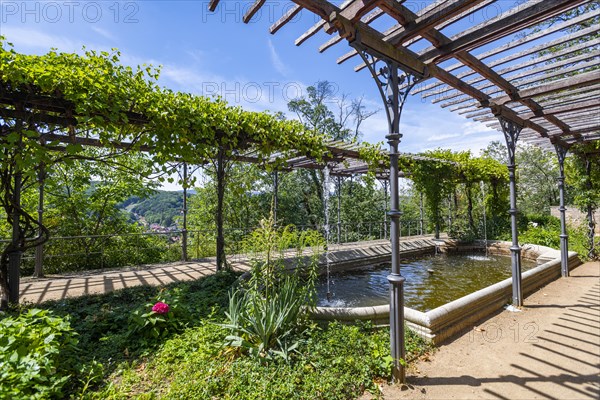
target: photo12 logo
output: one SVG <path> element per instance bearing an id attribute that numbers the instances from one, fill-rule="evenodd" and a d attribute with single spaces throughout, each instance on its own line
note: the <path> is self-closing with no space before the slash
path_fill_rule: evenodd
<path id="1" fill-rule="evenodd" d="M 233 81 L 213 82 L 207 81 L 201 83 L 200 92 L 203 96 L 212 97 L 219 97 L 230 103 L 274 103 L 280 100 L 286 103 L 301 98 L 306 98 L 308 94 L 306 86 L 298 82 L 237 82 Z M 339 92 L 339 87 L 336 83 L 328 82 L 329 86 L 330 96 L 325 102 L 331 102 L 336 103 L 336 96 Z"/>
<path id="2" fill-rule="evenodd" d="M 132 24 L 139 22 L 138 16 L 140 9 L 139 2 L 133 1 L 66 1 L 62 2 L 48 1 L 0 1 L 0 23 L 74 23 L 78 22 L 97 23 L 101 21 Z"/>
<path id="3" fill-rule="evenodd" d="M 203 0 L 200 2 L 201 8 L 201 21 L 205 23 L 211 20 L 217 20 L 223 23 L 243 23 L 241 22 L 256 23 L 266 21 L 271 24 L 277 22 L 282 16 L 290 14 L 290 17 L 287 23 L 292 24 L 305 19 L 309 23 L 315 23 L 321 20 L 319 16 L 311 12 L 303 13 L 304 9 L 298 7 L 294 2 L 286 0 L 264 2 L 259 9 L 255 9 L 254 1 L 223 0 L 219 2 L 212 12 L 211 0 Z M 252 16 L 246 22 L 245 18 L 246 16 Z"/>

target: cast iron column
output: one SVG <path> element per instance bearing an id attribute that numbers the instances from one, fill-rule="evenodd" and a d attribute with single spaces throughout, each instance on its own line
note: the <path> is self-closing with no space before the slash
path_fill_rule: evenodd
<path id="1" fill-rule="evenodd" d="M 387 214 L 388 194 L 388 180 L 384 181 L 384 200 L 385 204 L 384 209 L 384 239 L 388 237 L 388 227 Z"/>
<path id="2" fill-rule="evenodd" d="M 588 201 L 587 208 L 588 230 L 588 237 L 589 245 L 588 258 L 592 259 L 596 256 L 595 245 L 595 230 L 594 211 L 594 207 L 590 200 Z M 587 154 L 585 159 L 586 175 L 586 187 L 589 191 L 593 188 L 593 184 L 591 178 L 591 171 L 592 163 Z"/>
<path id="3" fill-rule="evenodd" d="M 38 207 L 38 222 L 40 226 L 38 234 L 41 238 L 43 234 L 43 230 L 41 227 L 43 223 L 44 201 L 45 177 L 45 168 L 44 164 L 41 164 L 39 169 L 38 176 L 38 186 L 39 190 Z M 41 243 L 36 246 L 35 253 L 35 259 L 34 272 L 33 277 L 37 278 L 41 278 L 44 276 L 43 271 L 43 250 L 45 244 Z"/>
<path id="4" fill-rule="evenodd" d="M 339 175 L 337 178 L 337 244 L 341 244 L 341 186 L 341 178 Z"/>
<path id="5" fill-rule="evenodd" d="M 448 233 L 451 231 L 453 222 L 452 211 L 452 195 L 449 195 L 448 200 Z"/>
<path id="6" fill-rule="evenodd" d="M 188 213 L 187 204 L 187 200 L 188 178 L 188 165 L 185 161 L 183 164 L 183 206 L 182 213 L 183 211 L 182 232 L 182 261 L 188 261 L 188 254 L 187 245 L 188 241 L 187 218 L 187 211 Z"/>
<path id="7" fill-rule="evenodd" d="M 217 252 L 216 257 L 217 267 L 216 271 L 220 271 L 227 266 L 227 262 L 225 253 L 224 220 L 223 212 L 225 191 L 225 177 L 226 173 L 225 166 L 225 149 L 220 148 L 217 155 L 216 171 L 217 187 L 217 202 L 216 223 L 217 231 L 216 246 Z"/>
<path id="8" fill-rule="evenodd" d="M 421 191 L 420 196 L 420 234 L 423 235 L 424 227 L 424 218 L 423 199 L 423 194 Z"/>
<path id="9" fill-rule="evenodd" d="M 273 222 L 276 227 L 277 225 L 277 221 L 278 201 L 278 188 L 279 184 L 278 175 L 278 171 L 274 171 L 274 175 L 273 177 L 274 183 L 274 187 L 273 208 Z"/>
<path id="10" fill-rule="evenodd" d="M 12 225 L 12 236 L 11 245 L 13 250 L 8 255 L 9 260 L 8 271 L 8 284 L 9 292 L 8 301 L 12 304 L 19 304 L 20 274 L 20 267 L 22 255 L 21 244 L 23 234 L 20 225 L 20 217 L 19 208 L 21 204 L 21 197 L 22 175 L 21 171 L 14 174 L 14 189 L 12 201 L 13 202 Z"/>
<path id="11" fill-rule="evenodd" d="M 509 212 L 511 216 L 512 244 L 510 248 L 511 254 L 513 306 L 518 307 L 523 306 L 523 298 L 521 282 L 521 249 L 518 243 L 518 238 L 517 215 L 518 215 L 517 204 L 516 178 L 515 173 L 516 168 L 515 159 L 516 144 L 522 127 L 500 115 L 498 118 L 504 134 L 507 146 L 509 164 L 507 165 L 509 172 L 510 200 L 510 208 Z"/>
<path id="12" fill-rule="evenodd" d="M 399 171 L 398 162 L 398 147 L 401 138 L 400 129 L 400 117 L 408 94 L 417 82 L 418 77 L 408 73 L 399 76 L 399 64 L 388 59 L 375 57 L 363 48 L 359 38 L 350 44 L 355 48 L 371 72 L 383 101 L 384 101 L 389 133 L 386 138 L 390 147 L 390 208 L 388 215 L 391 221 L 390 230 L 391 252 L 391 272 L 388 278 L 390 285 L 390 340 L 391 356 L 393 360 L 392 371 L 393 382 L 405 382 L 405 370 L 403 364 L 405 360 L 404 322 L 404 300 L 403 285 L 405 278 L 401 276 L 400 269 L 399 245 L 400 231 L 399 191 L 398 182 Z M 376 68 L 380 62 L 382 67 Z"/>
<path id="13" fill-rule="evenodd" d="M 555 147 L 559 164 L 559 172 L 558 183 L 560 204 L 559 205 L 561 228 L 560 240 L 561 258 L 561 273 L 562 277 L 569 277 L 568 258 L 568 237 L 566 225 L 565 189 L 564 186 L 565 179 L 564 170 L 564 162 L 568 149 L 560 144 L 555 144 Z"/>
<path id="14" fill-rule="evenodd" d="M 390 284 L 390 316 L 391 354 L 394 361 L 393 374 L 393 378 L 397 381 L 404 382 L 405 378 L 405 372 L 401 362 L 405 361 L 404 330 L 404 300 L 403 285 L 405 278 L 401 276 L 400 269 L 399 251 L 400 219 L 398 188 L 398 146 L 402 135 L 398 133 L 390 133 L 386 138 L 390 146 L 390 209 L 388 213 L 391 220 L 390 232 L 391 248 L 392 252 L 391 257 L 391 273 L 387 278 Z"/>
<path id="15" fill-rule="evenodd" d="M 12 304 L 19 304 L 20 276 L 20 267 L 22 255 L 22 250 L 23 232 L 20 225 L 21 192 L 22 188 L 22 174 L 17 166 L 16 171 L 13 175 L 14 189 L 10 200 L 12 204 L 12 216 L 11 214 L 12 223 L 11 250 L 8 254 L 8 272 L 7 276 L 8 296 L 8 302 Z M 22 136 L 23 120 L 17 120 L 15 127 L 15 132 L 19 133 L 18 145 L 22 147 Z M 6 305 L 2 303 L 2 308 Z"/>

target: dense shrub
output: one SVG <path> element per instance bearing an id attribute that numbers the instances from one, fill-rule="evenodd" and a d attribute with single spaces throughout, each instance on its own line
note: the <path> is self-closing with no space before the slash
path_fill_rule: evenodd
<path id="1" fill-rule="evenodd" d="M 112 398 L 117 399 L 140 396 L 157 397 L 168 399 L 270 399 L 351 399 L 361 394 L 366 390 L 377 391 L 376 384 L 385 380 L 390 375 L 389 331 L 376 329 L 368 325 L 345 325 L 334 323 L 322 328 L 314 324 L 306 330 L 297 352 L 293 353 L 289 361 L 279 358 L 268 359 L 251 357 L 233 357 L 219 345 L 225 329 L 207 322 L 170 340 L 142 368 L 133 366 L 114 378 L 114 384 L 97 394 L 98 398 Z M 409 358 L 427 351 L 428 346 L 409 331 L 407 335 L 407 354 Z"/>
<path id="2" fill-rule="evenodd" d="M 77 370 L 77 362 L 75 356 L 78 341 L 77 336 L 70 324 L 68 317 L 60 318 L 45 310 L 31 309 L 17 316 L 8 316 L 0 320 L 0 399 L 20 399 L 29 398 L 34 399 L 57 398 L 63 395 L 63 389 L 70 377 Z"/>
<path id="3" fill-rule="evenodd" d="M 44 247 L 44 273 L 49 274 L 58 274 L 68 272 L 101 269 L 111 269 L 146 264 L 175 261 L 181 260 L 181 243 L 172 241 L 163 235 L 117 235 L 95 238 L 81 238 L 66 240 L 57 239 L 49 241 Z M 34 267 L 34 249 L 26 253 L 21 268 L 21 273 L 25 275 L 32 274 Z"/>
<path id="4" fill-rule="evenodd" d="M 519 243 L 525 243 L 536 244 L 553 248 L 560 249 L 560 224 L 556 225 L 553 221 L 550 225 L 535 225 L 531 224 L 528 229 L 519 235 Z M 584 260 L 587 259 L 588 249 L 589 246 L 586 227 L 579 227 L 567 226 L 569 251 L 574 251 L 578 253 L 580 258 Z"/>

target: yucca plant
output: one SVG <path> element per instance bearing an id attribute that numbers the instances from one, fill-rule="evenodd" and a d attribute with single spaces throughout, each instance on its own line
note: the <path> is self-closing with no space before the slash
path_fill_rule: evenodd
<path id="1" fill-rule="evenodd" d="M 236 347 L 253 355 L 264 357 L 269 357 L 273 355 L 287 354 L 297 346 L 297 340 L 293 340 L 293 336 L 298 330 L 299 326 L 297 322 L 304 303 L 304 294 L 302 290 L 298 290 L 296 279 L 285 277 L 269 299 L 265 297 L 258 292 L 237 290 L 230 295 L 229 310 L 226 314 L 228 321 L 223 326 L 231 330 L 231 334 L 226 337 L 226 345 Z"/>
<path id="2" fill-rule="evenodd" d="M 289 226 L 279 230 L 275 229 L 272 218 L 261 221 L 261 226 L 245 240 L 255 257 L 252 261 L 251 278 L 230 294 L 226 323 L 221 325 L 231 330 L 226 338 L 225 345 L 259 357 L 267 357 L 278 356 L 288 360 L 294 349 L 298 346 L 302 323 L 301 318 L 307 306 L 315 305 L 315 281 L 317 274 L 319 248 L 322 248 L 322 237 L 316 233 L 299 232 Z M 292 271 L 285 271 L 284 258 L 288 249 L 296 250 L 296 260 L 289 265 L 295 266 Z M 312 255 L 306 260 L 303 253 L 306 248 L 312 249 Z"/>

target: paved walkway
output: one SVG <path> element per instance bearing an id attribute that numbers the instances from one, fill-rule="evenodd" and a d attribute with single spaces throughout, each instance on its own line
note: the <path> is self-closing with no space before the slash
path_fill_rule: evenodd
<path id="1" fill-rule="evenodd" d="M 41 279 L 23 278 L 21 282 L 21 300 L 26 302 L 39 303 L 50 300 L 59 300 L 69 297 L 75 297 L 83 295 L 107 293 L 111 291 L 139 285 L 164 285 L 175 282 L 195 280 L 216 272 L 216 258 L 208 258 L 200 261 L 170 263 L 166 264 L 149 265 L 108 271 L 90 271 L 83 273 L 79 273 L 49 276 Z M 340 251 L 345 257 L 366 258 L 374 256 L 375 248 L 378 252 L 387 251 L 384 247 L 389 247 L 389 240 L 375 240 L 328 246 L 332 252 Z M 234 256 L 229 260 L 234 270 L 247 271 L 249 267 L 247 257 Z M 412 244 L 418 246 L 421 240 L 432 237 L 428 235 L 403 238 L 403 242 L 408 248 Z M 294 255 L 296 251 L 291 251 L 289 255 Z"/>
<path id="2" fill-rule="evenodd" d="M 589 262 L 573 270 L 570 278 L 554 281 L 526 299 L 524 311 L 516 313 L 504 311 L 477 326 L 457 339 L 443 346 L 428 360 L 420 360 L 408 374 L 409 387 L 383 386 L 384 399 L 596 399 L 600 399 L 600 262 Z"/>

